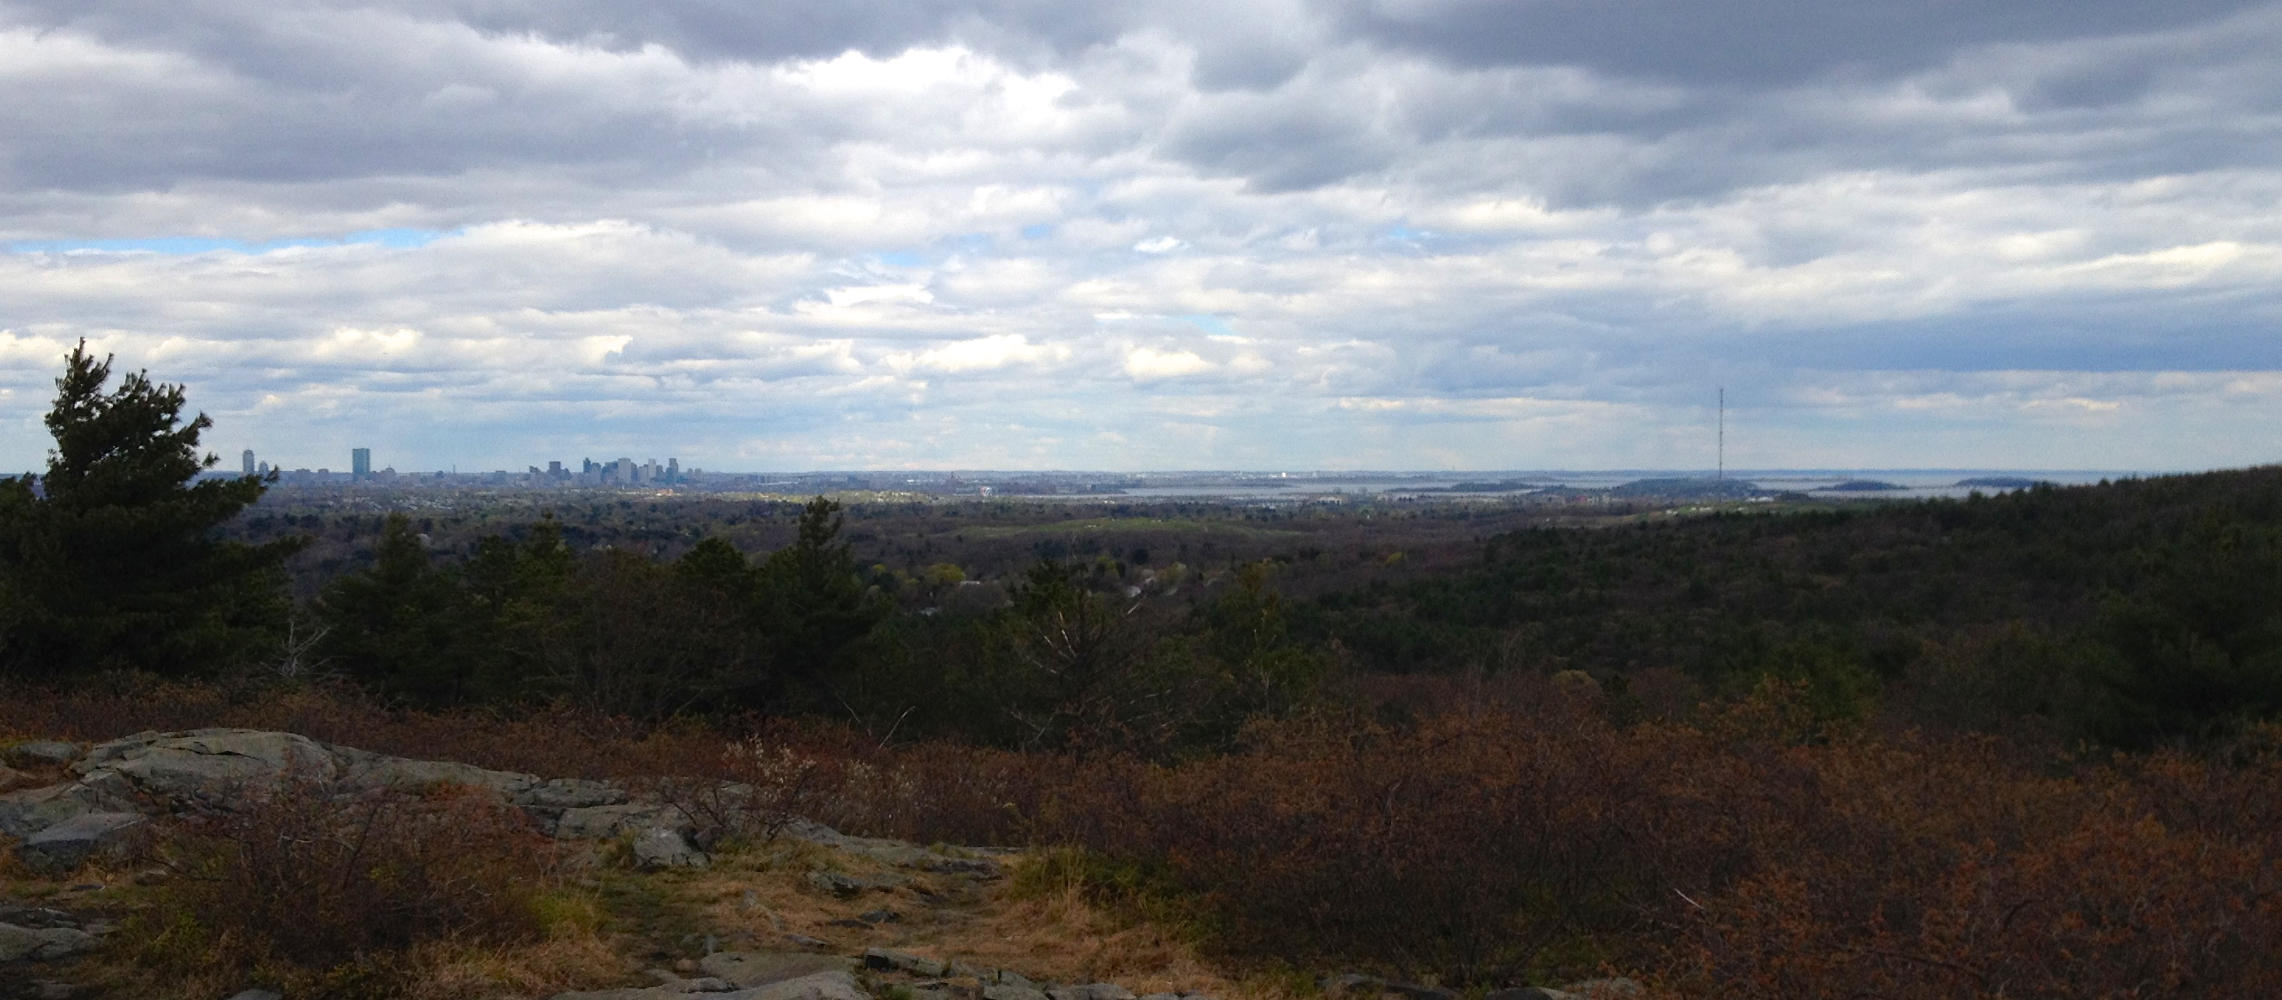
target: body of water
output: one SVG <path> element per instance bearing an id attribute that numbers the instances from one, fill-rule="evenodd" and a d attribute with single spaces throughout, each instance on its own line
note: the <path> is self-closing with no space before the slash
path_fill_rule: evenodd
<path id="1" fill-rule="evenodd" d="M 1204 477 L 1131 486 L 1112 496 L 1166 499 L 1290 500 L 1334 496 L 1488 496 L 1513 494 L 1510 490 L 1454 491 L 1459 484 L 1520 482 L 1581 490 L 1603 490 L 1649 479 L 1711 478 L 1701 470 L 1624 470 L 1602 471 L 1520 470 L 1456 474 L 1411 473 L 1250 475 L 1230 478 L 1242 481 L 1213 481 Z M 1977 490 L 1984 493 L 2007 492 L 2003 487 L 1957 485 L 1962 480 L 2004 478 L 2077 485 L 2142 475 L 2128 470 L 2028 470 L 1918 469 L 1910 470 L 1734 470 L 1725 478 L 1757 484 L 1768 495 L 1791 492 L 1832 499 L 1894 499 L 1961 498 Z M 1833 490 L 1828 487 L 1852 482 L 1878 482 L 1898 487 L 1884 490 Z"/>

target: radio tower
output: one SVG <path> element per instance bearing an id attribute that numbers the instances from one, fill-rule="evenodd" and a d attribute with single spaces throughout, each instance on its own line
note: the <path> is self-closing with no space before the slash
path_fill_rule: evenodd
<path id="1" fill-rule="evenodd" d="M 1718 390 L 1717 457 L 1717 470 L 1715 474 L 1715 479 L 1724 481 L 1724 386 L 1720 386 Z"/>

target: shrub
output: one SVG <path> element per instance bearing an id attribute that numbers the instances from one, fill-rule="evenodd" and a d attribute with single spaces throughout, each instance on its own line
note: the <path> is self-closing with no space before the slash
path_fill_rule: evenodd
<path id="1" fill-rule="evenodd" d="M 476 790 L 444 785 L 416 790 L 351 791 L 302 775 L 228 813 L 192 820 L 165 848 L 176 875 L 161 891 L 148 958 L 183 970 L 236 971 L 287 989 L 341 992 L 339 984 L 355 981 L 357 995 L 388 996 L 407 977 L 405 956 L 419 945 L 440 941 L 498 945 L 535 939 L 543 932 L 538 901 L 548 886 L 551 851 L 519 812 Z"/>

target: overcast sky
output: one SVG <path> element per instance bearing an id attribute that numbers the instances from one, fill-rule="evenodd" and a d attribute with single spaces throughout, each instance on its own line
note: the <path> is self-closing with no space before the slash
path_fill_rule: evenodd
<path id="1" fill-rule="evenodd" d="M 0 400 L 0 470 L 38 468 L 59 359 L 78 338 L 188 390 L 230 467 L 245 446 L 286 467 L 345 467 L 355 444 L 396 469 L 493 468 L 627 456 L 737 471 L 839 468 L 1709 468 L 1718 387 L 1727 388 L 1729 467 L 2195 469 L 2275 461 L 2282 448 L 2282 4 L 2209 0 L 1917 0 L 1209 0 L 1061 4 L 1030 0 L 358 0 L 0 0 Z"/>

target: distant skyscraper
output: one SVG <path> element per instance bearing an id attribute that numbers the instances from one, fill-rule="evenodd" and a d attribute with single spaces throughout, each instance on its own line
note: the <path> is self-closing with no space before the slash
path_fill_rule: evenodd
<path id="1" fill-rule="evenodd" d="M 678 458 L 669 457 L 666 469 L 666 481 L 670 483 L 679 483 L 681 479 L 681 473 L 678 464 Z"/>
<path id="2" fill-rule="evenodd" d="M 371 474 L 371 454 L 369 448 L 360 447 L 352 449 L 352 478 L 361 481 L 369 478 Z"/>
<path id="3" fill-rule="evenodd" d="M 243 450 L 241 455 L 242 473 L 249 476 L 256 474 L 256 460 L 255 453 L 251 448 Z"/>

